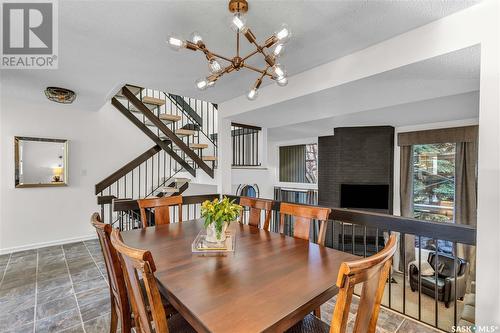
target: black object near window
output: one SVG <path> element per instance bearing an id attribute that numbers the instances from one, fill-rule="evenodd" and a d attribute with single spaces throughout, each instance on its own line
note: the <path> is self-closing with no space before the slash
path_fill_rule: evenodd
<path id="1" fill-rule="evenodd" d="M 341 184 L 340 203 L 341 208 L 352 208 L 375 209 L 389 209 L 389 185 L 352 184 Z"/>

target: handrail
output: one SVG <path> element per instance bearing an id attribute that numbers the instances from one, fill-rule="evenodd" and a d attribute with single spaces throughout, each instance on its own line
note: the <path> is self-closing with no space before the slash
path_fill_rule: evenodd
<path id="1" fill-rule="evenodd" d="M 155 115 L 145 106 L 143 102 L 136 97 L 127 87 L 123 87 L 122 91 L 125 97 L 139 110 L 162 132 L 177 146 L 188 156 L 202 169 L 212 178 L 214 177 L 214 171 L 191 149 Z"/>
<path id="2" fill-rule="evenodd" d="M 399 232 L 405 234 L 412 234 L 418 236 L 427 237 L 469 245 L 476 245 L 476 228 L 471 226 L 458 224 L 419 220 L 418 219 L 349 209 L 337 208 L 331 208 L 332 210 L 328 219 L 330 220 L 353 224 L 371 228 L 376 228 L 387 231 Z M 221 196 L 218 194 L 207 194 L 209 195 L 183 196 L 183 204 L 199 204 L 206 200 L 212 200 Z M 114 211 L 129 210 L 138 209 L 136 200 L 114 200 Z M 276 212 L 280 212 L 280 206 L 283 201 L 270 200 L 273 202 L 272 210 Z M 237 204 L 242 196 L 228 195 L 224 195 L 231 199 L 235 199 Z M 299 205 L 318 207 L 314 205 L 301 204 Z"/>
<path id="3" fill-rule="evenodd" d="M 203 120 L 201 116 L 194 110 L 192 108 L 184 99 L 183 97 L 178 95 L 167 93 L 163 93 L 173 102 L 189 117 L 196 123 L 200 126 L 204 125 L 203 124 Z"/>
<path id="4" fill-rule="evenodd" d="M 176 101 L 175 97 L 173 100 L 171 96 L 179 96 L 177 95 L 171 94 L 163 92 L 164 95 L 172 102 L 176 104 L 181 111 L 182 112 L 193 122 L 198 123 L 199 126 L 200 124 L 200 128 L 198 132 L 201 132 L 207 140 L 215 146 L 217 146 L 216 142 L 211 138 L 209 136 L 203 129 L 202 123 L 197 121 L 190 113 L 184 109 L 183 105 L 187 105 L 199 118 L 198 112 L 197 114 L 184 100 L 184 104 L 182 105 Z M 178 97 L 182 98 L 184 97 L 180 96 Z M 213 103 L 211 104 L 215 106 Z M 202 119 L 201 116 L 200 119 Z"/>
<path id="5" fill-rule="evenodd" d="M 113 211 L 117 212 L 120 211 L 126 211 L 135 210 L 139 209 L 136 199 L 126 199 L 122 200 L 113 200 Z M 205 195 L 199 195 L 183 196 L 183 205 L 200 204 L 207 200 L 212 200 L 221 196 L 218 194 L 207 194 Z"/>
<path id="6" fill-rule="evenodd" d="M 157 153 L 162 149 L 159 145 L 155 145 L 119 169 L 95 185 L 95 194 L 98 194 L 131 171 Z"/>
<path id="7" fill-rule="evenodd" d="M 472 226 L 450 223 L 421 220 L 413 218 L 397 216 L 386 214 L 356 210 L 340 208 L 326 207 L 332 209 L 328 219 L 330 220 L 359 225 L 367 227 L 393 231 L 408 234 L 413 234 L 417 236 L 427 237 L 470 245 L 476 245 L 476 228 Z M 280 212 L 280 204 L 287 201 L 279 201 L 273 200 L 273 211 Z M 240 196 L 226 195 L 229 198 L 235 199 L 238 203 Z M 317 205 L 300 204 L 300 205 L 318 207 Z"/>

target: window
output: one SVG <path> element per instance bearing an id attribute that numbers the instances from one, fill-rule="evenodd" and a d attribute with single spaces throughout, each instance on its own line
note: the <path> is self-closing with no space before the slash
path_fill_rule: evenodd
<path id="1" fill-rule="evenodd" d="M 279 176 L 280 182 L 311 183 L 317 183 L 317 167 L 318 153 L 317 144 L 303 144 L 305 145 L 284 146 L 280 147 Z"/>
<path id="2" fill-rule="evenodd" d="M 454 222 L 455 178 L 455 157 L 456 145 L 453 143 L 442 143 L 436 144 L 413 145 L 413 213 L 415 218 L 426 220 L 442 222 Z M 421 238 L 422 248 L 435 250 L 436 246 L 434 240 L 427 238 Z M 449 242 L 439 241 L 438 247 L 440 251 L 447 253 L 451 253 L 453 245 Z"/>

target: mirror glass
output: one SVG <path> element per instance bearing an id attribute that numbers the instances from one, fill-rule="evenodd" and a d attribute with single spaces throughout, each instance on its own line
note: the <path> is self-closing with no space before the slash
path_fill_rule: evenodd
<path id="1" fill-rule="evenodd" d="M 15 137 L 15 181 L 16 187 L 67 186 L 67 163 L 68 141 L 60 139 L 32 138 L 28 137 Z"/>

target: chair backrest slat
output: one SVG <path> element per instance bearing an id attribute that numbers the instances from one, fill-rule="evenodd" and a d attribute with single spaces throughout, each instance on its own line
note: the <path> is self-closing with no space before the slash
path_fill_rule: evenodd
<path id="1" fill-rule="evenodd" d="M 289 203 L 280 203 L 280 232 L 284 233 L 285 215 L 294 216 L 294 226 L 293 237 L 309 240 L 310 231 L 312 220 L 318 220 L 320 224 L 318 235 L 318 244 L 324 245 L 326 234 L 326 222 L 331 211 L 331 209 L 322 207 L 308 206 Z"/>
<path id="2" fill-rule="evenodd" d="M 246 197 L 241 197 L 239 204 L 244 207 L 249 207 L 249 211 L 248 224 L 265 230 L 269 230 L 269 226 L 272 208 L 272 201 L 270 200 L 261 199 Z M 261 227 L 261 212 L 263 211 L 265 212 L 265 216 L 263 225 Z M 243 223 L 245 218 L 244 215 L 246 214 L 242 214 L 242 221 Z"/>
<path id="3" fill-rule="evenodd" d="M 94 213 L 91 217 L 91 223 L 96 230 L 103 254 L 104 260 L 106 266 L 111 295 L 112 304 L 116 309 L 111 310 L 120 314 L 122 325 L 122 332 L 130 332 L 131 322 L 130 308 L 123 272 L 118 255 L 110 240 L 112 229 L 111 225 L 102 223 L 98 213 Z"/>
<path id="4" fill-rule="evenodd" d="M 156 267 L 152 256 L 149 251 L 130 247 L 123 243 L 119 230 L 113 229 L 111 236 L 111 241 L 119 256 L 121 263 L 124 268 L 124 275 L 127 289 L 138 332 L 151 333 L 169 333 L 165 312 L 154 274 Z M 140 284 L 139 273 L 144 282 L 145 296 Z M 148 315 L 148 305 L 150 310 L 152 319 Z M 154 326 L 149 320 L 153 320 Z"/>
<path id="5" fill-rule="evenodd" d="M 392 262 L 392 258 L 396 250 L 397 241 L 395 235 L 391 235 L 384 249 L 372 256 L 355 261 L 349 262 L 344 262 L 341 266 L 337 280 L 337 284 L 339 291 L 332 319 L 332 323 L 330 333 L 345 333 L 347 325 L 354 287 L 359 283 L 363 284 L 354 326 L 353 333 L 375 333 L 382 298 Z"/>
<path id="6" fill-rule="evenodd" d="M 141 219 L 142 224 L 144 228 L 148 227 L 150 223 L 146 209 L 154 209 L 154 215 L 155 225 L 170 224 L 170 206 L 178 205 L 178 211 L 179 221 L 182 221 L 182 202 L 183 204 L 182 196 L 178 195 L 180 196 L 176 196 L 157 198 L 153 198 L 141 199 L 137 200 L 140 209 Z"/>

